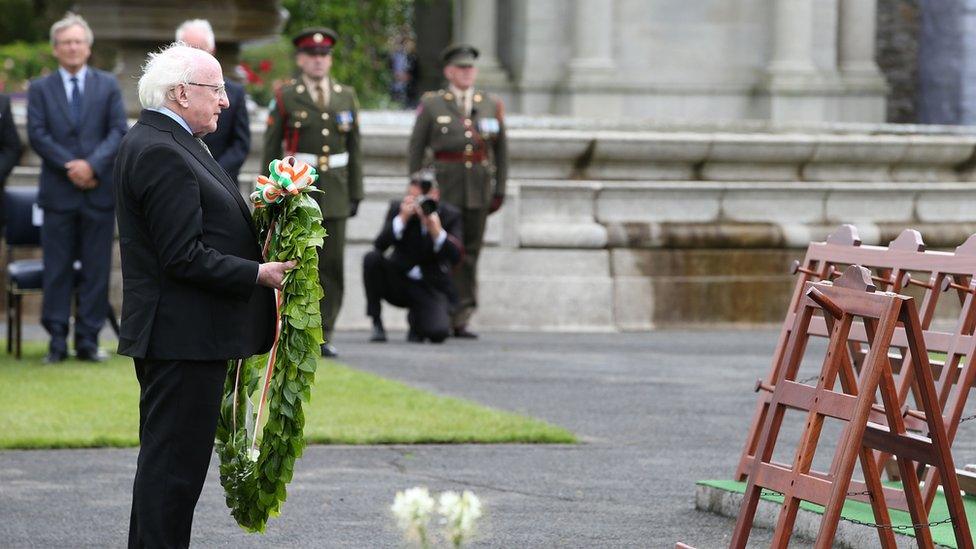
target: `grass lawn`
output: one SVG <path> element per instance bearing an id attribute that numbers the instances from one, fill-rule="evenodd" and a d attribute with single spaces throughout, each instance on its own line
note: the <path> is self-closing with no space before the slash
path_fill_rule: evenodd
<path id="1" fill-rule="evenodd" d="M 310 443 L 355 444 L 413 443 L 576 443 L 573 433 L 535 419 L 492 409 L 463 400 L 439 396 L 333 362 L 321 361 L 311 402 L 306 408 L 306 437 Z M 138 386 L 130 358 L 115 356 L 106 363 L 94 365 L 74 361 L 52 366 L 41 364 L 44 347 L 35 344 L 25 346 L 24 359 L 16 362 L 10 355 L 0 355 L 0 449 L 123 446 L 137 446 L 138 406 Z"/>

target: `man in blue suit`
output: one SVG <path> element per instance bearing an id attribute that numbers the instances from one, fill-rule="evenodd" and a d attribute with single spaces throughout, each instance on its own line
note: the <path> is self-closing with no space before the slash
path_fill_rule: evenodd
<path id="1" fill-rule="evenodd" d="M 32 81 L 28 93 L 28 135 L 32 147 L 43 160 L 39 188 L 39 204 L 44 213 L 41 237 L 44 260 L 42 323 L 51 337 L 46 363 L 62 362 L 67 356 L 67 338 L 72 297 L 77 288 L 77 306 L 74 334 L 75 350 L 80 361 L 98 361 L 104 358 L 98 347 L 98 335 L 108 314 L 108 295 L 114 227 L 113 165 L 119 144 L 126 131 L 126 120 L 120 87 L 113 75 L 87 66 L 94 34 L 83 18 L 70 12 L 51 27 L 50 37 L 54 54 L 59 63 L 58 71 Z M 72 265 L 79 260 L 82 268 L 76 276 Z"/>
<path id="2" fill-rule="evenodd" d="M 244 86 L 236 82 L 226 79 L 224 83 L 230 106 L 219 113 L 216 131 L 202 138 L 214 158 L 236 184 L 238 182 L 240 170 L 249 152 L 251 139 Z M 187 20 L 178 27 L 175 38 L 191 47 L 203 50 L 212 55 L 216 55 L 215 37 L 211 24 L 205 19 Z"/>

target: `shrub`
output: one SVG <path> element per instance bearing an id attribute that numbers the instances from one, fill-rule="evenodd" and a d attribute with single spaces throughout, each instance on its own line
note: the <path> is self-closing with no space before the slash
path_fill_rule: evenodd
<path id="1" fill-rule="evenodd" d="M 47 42 L 28 43 L 24 42 L 17 42 L 0 46 L 0 91 L 9 92 L 25 91 L 27 82 L 32 78 L 46 74 L 57 68 L 57 63 Z"/>

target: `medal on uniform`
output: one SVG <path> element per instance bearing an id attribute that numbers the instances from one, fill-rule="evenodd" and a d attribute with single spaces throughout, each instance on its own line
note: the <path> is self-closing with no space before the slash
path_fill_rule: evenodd
<path id="1" fill-rule="evenodd" d="M 499 133 L 500 129 L 500 125 L 497 118 L 483 118 L 478 121 L 479 130 L 482 134 L 489 135 L 493 135 Z"/>
<path id="2" fill-rule="evenodd" d="M 350 130 L 354 119 L 352 111 L 341 111 L 334 116 L 339 127 L 340 131 L 347 132 Z"/>

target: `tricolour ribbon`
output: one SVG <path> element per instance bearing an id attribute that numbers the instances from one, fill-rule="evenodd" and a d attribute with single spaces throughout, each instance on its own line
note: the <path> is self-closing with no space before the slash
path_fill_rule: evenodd
<path id="1" fill-rule="evenodd" d="M 279 160 L 273 160 L 269 165 L 269 176 L 258 176 L 255 191 L 251 193 L 250 198 L 257 209 L 273 204 L 281 203 L 287 195 L 295 196 L 314 183 L 318 177 L 316 169 L 306 163 L 298 161 L 295 157 L 289 156 Z"/>

